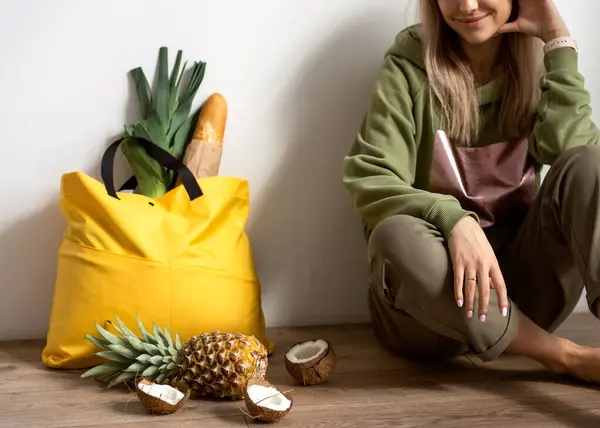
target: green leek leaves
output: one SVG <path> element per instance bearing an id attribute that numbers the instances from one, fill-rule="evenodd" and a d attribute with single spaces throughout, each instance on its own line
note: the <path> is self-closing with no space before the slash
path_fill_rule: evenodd
<path id="1" fill-rule="evenodd" d="M 184 84 L 184 78 L 187 62 L 181 68 L 182 52 L 179 50 L 170 76 L 168 70 L 168 48 L 162 47 L 159 51 L 155 93 L 153 97 L 149 83 L 142 69 L 138 67 L 131 71 L 130 74 L 134 82 L 143 120 L 131 125 L 125 125 L 124 139 L 122 150 L 136 177 L 142 194 L 155 199 L 170 191 L 176 179 L 174 172 L 165 168 L 149 156 L 145 150 L 134 139 L 143 138 L 151 141 L 167 151 L 176 158 L 181 159 L 190 140 L 201 109 L 190 115 L 194 98 L 205 76 L 206 62 L 195 62 L 191 68 L 189 80 Z"/>

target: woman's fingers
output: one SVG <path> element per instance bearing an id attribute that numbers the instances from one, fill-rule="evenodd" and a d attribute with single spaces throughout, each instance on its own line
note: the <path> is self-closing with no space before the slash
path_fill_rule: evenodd
<path id="1" fill-rule="evenodd" d="M 481 268 L 478 273 L 479 302 L 479 308 L 478 315 L 480 321 L 485 322 L 487 318 L 488 309 L 489 305 L 490 289 L 490 283 L 489 272 L 487 269 Z"/>
<path id="2" fill-rule="evenodd" d="M 475 311 L 475 298 L 479 289 L 478 308 L 478 319 L 485 321 L 488 315 L 490 293 L 490 287 L 497 288 L 501 313 L 506 314 L 508 306 L 506 291 L 493 250 L 479 224 L 471 217 L 467 216 L 458 222 L 450 235 L 448 242 L 453 269 L 454 295 L 457 306 L 463 307 L 468 318 L 472 318 Z"/>
<path id="3" fill-rule="evenodd" d="M 454 268 L 454 284 L 455 298 L 458 306 L 463 308 L 464 302 L 464 297 L 463 293 L 464 283 L 464 267 L 459 264 Z"/>
<path id="4" fill-rule="evenodd" d="M 507 291 L 503 276 L 497 263 L 491 270 L 490 275 L 494 285 L 498 300 L 499 309 L 502 315 L 502 316 L 506 317 L 508 313 L 508 308 L 509 304 L 508 300 Z"/>
<path id="5" fill-rule="evenodd" d="M 472 269 L 467 269 L 465 272 L 465 280 L 464 284 L 465 290 L 465 308 L 468 318 L 472 318 L 474 310 L 474 304 L 476 292 L 477 284 L 477 277 L 476 270 Z"/>
<path id="6" fill-rule="evenodd" d="M 517 19 L 517 21 L 510 22 L 503 25 L 498 29 L 497 33 L 500 34 L 509 33 L 522 32 L 522 31 L 520 27 L 520 23 Z"/>

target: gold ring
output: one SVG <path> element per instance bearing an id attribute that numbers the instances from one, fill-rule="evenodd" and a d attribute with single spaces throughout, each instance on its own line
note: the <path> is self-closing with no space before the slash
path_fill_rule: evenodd
<path id="1" fill-rule="evenodd" d="M 470 280 L 475 281 L 478 279 L 475 277 L 466 277 L 465 279 L 466 281 Z"/>

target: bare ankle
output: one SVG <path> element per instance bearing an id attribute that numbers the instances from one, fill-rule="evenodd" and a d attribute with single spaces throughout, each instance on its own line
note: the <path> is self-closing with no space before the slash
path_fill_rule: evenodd
<path id="1" fill-rule="evenodd" d="M 563 338 L 559 338 L 559 345 L 556 350 L 551 359 L 542 362 L 547 368 L 556 373 L 569 373 L 577 365 L 580 360 L 583 348 L 575 343 L 569 340 Z"/>
<path id="2" fill-rule="evenodd" d="M 507 349 L 507 353 L 519 355 L 533 359 L 555 373 L 574 377 L 584 381 L 600 383 L 600 348 L 589 348 L 581 346 L 569 340 L 550 333 L 542 329 L 521 313 L 519 320 L 519 327 L 516 335 Z"/>

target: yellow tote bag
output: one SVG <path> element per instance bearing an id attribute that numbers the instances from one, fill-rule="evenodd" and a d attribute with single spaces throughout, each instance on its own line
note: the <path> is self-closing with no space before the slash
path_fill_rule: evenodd
<path id="1" fill-rule="evenodd" d="M 168 327 L 172 333 L 178 332 L 183 340 L 203 332 L 224 331 L 255 335 L 271 353 L 275 347 L 266 335 L 259 280 L 255 271 L 251 248 L 245 229 L 249 212 L 249 189 L 247 181 L 232 177 L 211 177 L 196 180 L 188 168 L 161 148 L 148 141 L 139 140 L 149 154 L 161 164 L 177 172 L 183 183 L 158 199 L 115 191 L 113 179 L 113 162 L 120 140 L 108 147 L 102 160 L 102 183 L 80 172 L 69 173 L 62 176 L 60 201 L 67 228 L 59 251 L 56 282 L 46 345 L 41 359 L 47 367 L 71 369 L 85 368 L 101 362 L 94 354 L 97 350 L 85 337 L 87 333 L 96 335 L 95 322 L 108 328 L 108 321 L 119 317 L 135 331 L 137 314 L 149 330 L 153 323 Z"/>

